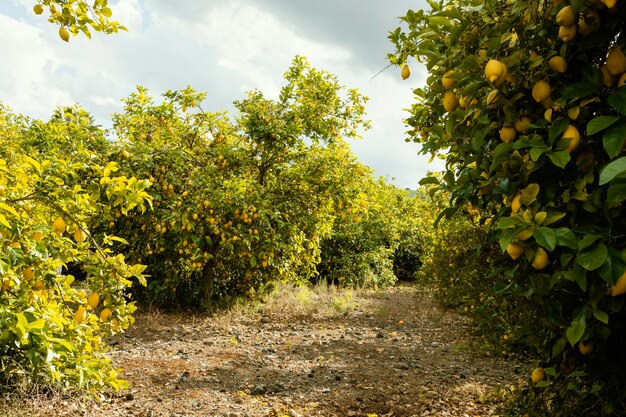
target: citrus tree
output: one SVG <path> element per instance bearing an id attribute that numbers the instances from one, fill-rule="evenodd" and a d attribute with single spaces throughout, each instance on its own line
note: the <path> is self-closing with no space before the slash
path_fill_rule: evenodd
<path id="1" fill-rule="evenodd" d="M 126 28 L 116 21 L 110 20 L 113 11 L 108 6 L 108 0 L 95 0 L 92 2 L 81 0 L 39 0 L 33 7 L 33 12 L 37 15 L 48 14 L 48 21 L 59 26 L 59 36 L 64 42 L 69 42 L 71 36 L 75 36 L 81 33 L 91 39 L 91 30 L 108 34 L 116 33 L 120 30 L 126 30 Z"/>
<path id="2" fill-rule="evenodd" d="M 110 244 L 118 238 L 108 235 L 96 240 L 88 227 L 92 218 L 116 209 L 126 213 L 147 208 L 151 197 L 145 192 L 149 182 L 117 175 L 115 163 L 106 163 L 106 151 L 109 145 L 102 130 L 93 125 L 91 118 L 84 110 L 75 107 L 58 109 L 49 122 L 28 119 L 12 113 L 5 107 L 0 107 L 0 277 L 2 281 L 0 293 L 0 383 L 3 387 L 32 389 L 42 385 L 54 388 L 68 389 L 85 388 L 97 390 L 107 387 L 118 389 L 124 385 L 105 356 L 108 336 L 123 331 L 132 321 L 133 303 L 126 300 L 126 289 L 131 285 L 133 277 L 142 281 L 144 266 L 127 264 L 123 255 L 111 251 Z M 64 267 L 72 263 L 81 265 L 85 275 L 84 283 L 78 286 L 73 276 L 63 272 Z"/>
<path id="3" fill-rule="evenodd" d="M 523 324 L 522 334 L 541 356 L 541 368 L 534 373 L 523 408 L 538 414 L 571 415 L 583 410 L 587 416 L 625 412 L 623 372 L 626 364 L 621 353 L 626 344 L 624 294 L 626 290 L 626 225 L 624 213 L 626 162 L 624 155 L 626 111 L 626 58 L 624 54 L 624 5 L 622 1 L 575 1 L 478 2 L 462 0 L 430 2 L 431 11 L 410 11 L 402 18 L 404 26 L 389 34 L 397 49 L 389 57 L 392 63 L 403 67 L 403 78 L 408 78 L 414 59 L 424 64 L 429 73 L 426 86 L 415 89 L 416 101 L 407 120 L 413 140 L 422 144 L 422 152 L 445 156 L 447 166 L 441 181 L 433 177 L 424 181 L 438 184 L 449 193 L 450 203 L 445 215 L 471 203 L 490 217 L 503 254 L 499 270 L 505 280 L 499 291 L 532 300 L 541 318 Z"/>
<path id="4" fill-rule="evenodd" d="M 190 89 L 165 93 L 162 102 L 157 104 L 143 87 L 125 100 L 125 112 L 114 116 L 114 129 L 119 139 L 118 163 L 126 175 L 147 176 L 153 184 L 154 210 L 125 217 L 113 212 L 99 219 L 98 230 L 122 236 L 130 243 L 129 257 L 148 266 L 148 296 L 159 302 L 187 303 L 208 306 L 266 291 L 277 280 L 304 280 L 313 273 L 319 258 L 319 241 L 330 230 L 336 201 L 349 199 L 344 177 L 354 163 L 343 138 L 356 136 L 359 128 L 368 124 L 363 120 L 364 100 L 355 90 L 345 90 L 332 75 L 310 67 L 305 58 L 297 57 L 285 75 L 286 85 L 282 89 L 278 100 L 267 99 L 261 92 L 253 91 L 235 105 L 239 113 L 233 122 L 224 113 L 207 113 L 200 107 L 205 95 Z"/>

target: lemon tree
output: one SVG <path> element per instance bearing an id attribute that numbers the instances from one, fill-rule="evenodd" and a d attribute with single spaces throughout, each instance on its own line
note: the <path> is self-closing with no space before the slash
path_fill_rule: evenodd
<path id="1" fill-rule="evenodd" d="M 92 2 L 81 0 L 39 0 L 33 7 L 33 13 L 37 15 L 48 16 L 48 21 L 59 26 L 59 36 L 64 42 L 69 42 L 71 37 L 82 33 L 89 38 L 91 38 L 91 31 L 102 32 L 107 34 L 116 33 L 121 30 L 126 30 L 126 28 L 116 21 L 111 20 L 112 15 L 112 11 L 108 4 L 108 0 L 95 0 Z"/>
<path id="2" fill-rule="evenodd" d="M 33 120 L 14 114 L 5 107 L 0 107 L 0 276 L 2 283 L 0 294 L 0 386 L 10 389 L 20 387 L 27 390 L 43 385 L 56 389 L 81 389 L 98 390 L 108 387 L 118 389 L 124 386 L 106 356 L 108 337 L 130 326 L 135 305 L 126 299 L 126 290 L 135 279 L 143 280 L 143 266 L 127 264 L 123 255 L 112 251 L 109 245 L 117 238 L 109 235 L 96 239 L 88 225 L 93 217 L 98 217 L 116 208 L 125 213 L 134 210 L 146 210 L 151 199 L 145 190 L 149 182 L 117 175 L 115 164 L 106 162 L 108 143 L 102 130 L 94 125 L 89 114 L 77 107 L 59 108 L 48 122 Z M 87 276 L 82 284 L 76 283 L 74 277 L 62 271 L 70 263 L 80 264 Z"/>
<path id="3" fill-rule="evenodd" d="M 429 72 L 426 86 L 415 89 L 416 101 L 407 120 L 411 137 L 423 146 L 421 151 L 446 158 L 446 169 L 441 179 L 429 178 L 423 183 L 436 183 L 449 193 L 450 205 L 443 214 L 450 215 L 470 202 L 491 220 L 502 252 L 498 269 L 504 283 L 498 289 L 534 309 L 541 319 L 520 323 L 520 341 L 531 345 L 540 356 L 546 377 L 529 388 L 521 409 L 547 415 L 571 415 L 581 410 L 598 415 L 623 412 L 623 373 L 626 363 L 619 351 L 625 345 L 623 284 L 626 267 L 626 250 L 624 214 L 626 163 L 624 155 L 626 110 L 624 39 L 623 1 L 536 1 L 516 2 L 430 1 L 431 11 L 409 11 L 402 19 L 404 25 L 389 35 L 397 50 L 389 56 L 391 63 L 404 66 L 422 63 Z"/>
<path id="4" fill-rule="evenodd" d="M 159 104 L 142 88 L 125 100 L 125 112 L 114 116 L 114 129 L 119 139 L 116 156 L 120 169 L 128 176 L 149 177 L 152 184 L 155 210 L 126 217 L 115 211 L 98 219 L 97 231 L 123 236 L 129 243 L 128 252 L 130 259 L 148 266 L 148 296 L 158 302 L 212 306 L 239 297 L 249 297 L 266 291 L 278 280 L 305 280 L 313 274 L 320 255 L 320 241 L 331 229 L 337 205 L 350 200 L 355 187 L 346 185 L 346 174 L 358 167 L 344 139 L 354 137 L 368 124 L 363 118 L 365 98 L 356 91 L 343 88 L 333 75 L 311 68 L 306 59 L 297 56 L 285 75 L 286 83 L 277 100 L 267 99 L 260 91 L 253 91 L 235 104 L 239 113 L 232 121 L 223 113 L 208 113 L 200 107 L 205 95 L 190 89 L 165 93 Z"/>

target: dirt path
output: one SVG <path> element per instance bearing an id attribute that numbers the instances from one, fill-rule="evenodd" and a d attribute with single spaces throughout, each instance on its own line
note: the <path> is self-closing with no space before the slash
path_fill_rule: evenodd
<path id="1" fill-rule="evenodd" d="M 124 377 L 132 384 L 125 396 L 94 407 L 67 406 L 70 415 L 155 417 L 220 416 L 230 417 L 287 416 L 490 416 L 510 384 L 516 384 L 517 373 L 525 371 L 520 365 L 483 354 L 478 356 L 470 348 L 463 317 L 439 307 L 428 294 L 409 286 L 401 286 L 380 292 L 338 293 L 300 290 L 289 291 L 255 310 L 238 311 L 212 318 L 183 315 L 154 314 L 139 316 L 135 326 L 115 344 L 112 356 L 116 364 L 125 370 Z"/>

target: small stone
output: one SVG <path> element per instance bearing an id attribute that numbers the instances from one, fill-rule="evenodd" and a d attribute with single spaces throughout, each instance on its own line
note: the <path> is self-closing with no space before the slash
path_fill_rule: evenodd
<path id="1" fill-rule="evenodd" d="M 376 334 L 376 338 L 385 338 L 385 334 L 383 332 L 379 332 Z"/>
<path id="2" fill-rule="evenodd" d="M 266 393 L 266 389 L 263 386 L 259 385 L 255 385 L 250 392 L 251 395 L 263 395 Z"/>
<path id="3" fill-rule="evenodd" d="M 291 408 L 290 408 L 288 413 L 289 417 L 302 417 L 302 415 L 295 410 Z"/>
<path id="4" fill-rule="evenodd" d="M 130 392 L 126 394 L 124 398 L 125 398 L 126 401 L 130 401 L 134 400 L 134 395 Z"/>
<path id="5" fill-rule="evenodd" d="M 266 316 L 263 316 L 262 318 L 261 316 L 260 323 L 264 323 L 265 324 L 270 323 L 270 318 Z"/>
<path id="6" fill-rule="evenodd" d="M 324 387 L 321 392 L 324 393 L 330 393 L 331 391 L 331 389 L 330 388 L 326 388 Z"/>

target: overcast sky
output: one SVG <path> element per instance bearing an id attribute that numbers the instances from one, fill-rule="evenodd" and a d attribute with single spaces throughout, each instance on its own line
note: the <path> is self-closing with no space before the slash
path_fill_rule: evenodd
<path id="1" fill-rule="evenodd" d="M 189 86 L 209 94 L 203 108 L 208 111 L 233 110 L 232 102 L 242 98 L 249 89 L 257 89 L 274 98 L 282 84 L 282 75 L 295 55 L 305 55 L 314 67 L 336 74 L 344 86 L 357 88 L 370 99 L 367 108 L 373 127 L 351 146 L 360 160 L 399 186 L 414 188 L 427 171 L 441 169 L 442 165 L 427 164 L 427 157 L 417 155 L 418 145 L 405 142 L 403 119 L 412 101 L 412 89 L 424 83 L 425 76 L 415 69 L 408 81 L 402 81 L 397 67 L 391 67 L 378 76 L 373 77 L 387 65 L 386 54 L 394 50 L 386 35 L 399 24 L 398 17 L 413 9 L 425 7 L 424 0 L 227 0 L 110 0 L 114 19 L 126 25 L 129 31 L 110 36 L 95 34 L 91 41 L 80 35 L 65 44 L 58 36 L 58 27 L 47 22 L 45 15 L 37 16 L 31 11 L 36 0 L 0 0 L 0 37 L 3 47 L 0 69 L 0 101 L 17 112 L 37 118 L 47 119 L 56 106 L 78 103 L 92 113 L 100 124 L 108 126 L 111 113 L 121 110 L 120 99 L 131 93 L 137 84 L 146 86 L 155 97 L 169 89 L 180 89 Z"/>

